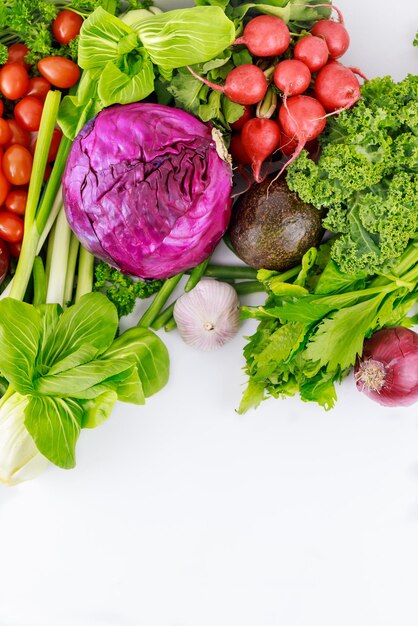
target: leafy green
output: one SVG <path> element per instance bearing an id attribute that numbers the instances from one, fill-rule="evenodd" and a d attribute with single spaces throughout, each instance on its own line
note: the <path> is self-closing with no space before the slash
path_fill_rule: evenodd
<path id="1" fill-rule="evenodd" d="M 351 109 L 330 120 L 327 131 L 321 137 L 322 152 L 318 162 L 314 164 L 305 151 L 289 168 L 287 178 L 289 188 L 298 193 L 303 200 L 328 211 L 323 223 L 326 228 L 340 235 L 333 245 L 331 256 L 343 272 L 350 274 L 379 272 L 391 265 L 403 252 L 418 230 L 418 90 L 418 76 L 409 75 L 402 82 L 394 83 L 390 77 L 377 78 L 366 82 L 361 89 L 362 99 Z"/>
<path id="2" fill-rule="evenodd" d="M 103 262 L 95 264 L 93 289 L 106 295 L 109 300 L 115 305 L 119 318 L 130 314 L 133 310 L 136 303 L 137 299 L 144 299 L 148 298 L 160 290 L 164 281 L 160 280 L 151 281 L 147 282 L 134 279 L 130 276 L 125 274 Z"/>
<path id="3" fill-rule="evenodd" d="M 118 326 L 117 308 L 101 293 L 90 293 L 80 298 L 78 302 L 64 311 L 57 305 L 50 304 L 33 306 L 8 297 L 0 301 L 0 338 L 2 345 L 0 356 L 0 373 L 10 383 L 4 400 L 18 395 L 21 400 L 18 404 L 24 412 L 24 424 L 40 452 L 52 462 L 65 469 L 75 465 L 75 446 L 82 427 L 92 428 L 102 423 L 109 415 L 116 400 L 133 403 L 143 404 L 146 398 L 161 389 L 167 383 L 169 361 L 166 347 L 153 332 L 143 328 L 127 331 L 115 339 Z"/>
<path id="4" fill-rule="evenodd" d="M 265 305 L 260 307 L 243 307 L 241 315 L 259 320 L 258 328 L 245 347 L 246 371 L 249 378 L 239 409 L 241 413 L 258 405 L 266 397 L 292 396 L 299 392 L 302 401 L 314 401 L 328 410 L 333 406 L 336 400 L 335 383 L 345 376 L 362 350 L 364 339 L 386 325 L 410 325 L 414 321 L 406 317 L 409 310 L 418 299 L 418 241 L 413 241 L 408 246 L 391 275 L 377 277 L 365 274 L 343 275 L 329 255 L 330 244 L 326 243 L 317 250 L 309 250 L 302 261 L 302 268 L 293 283 L 284 282 L 276 272 L 260 269 L 257 278 L 262 281 L 269 294 Z"/>

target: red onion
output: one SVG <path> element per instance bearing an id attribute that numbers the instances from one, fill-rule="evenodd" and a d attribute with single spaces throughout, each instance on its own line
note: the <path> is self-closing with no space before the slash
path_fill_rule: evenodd
<path id="1" fill-rule="evenodd" d="M 385 406 L 409 406 L 418 400 L 418 333 L 403 327 L 395 327 L 380 330 L 364 343 L 362 356 L 357 362 L 355 369 L 355 380 L 358 389 L 372 399 Z"/>

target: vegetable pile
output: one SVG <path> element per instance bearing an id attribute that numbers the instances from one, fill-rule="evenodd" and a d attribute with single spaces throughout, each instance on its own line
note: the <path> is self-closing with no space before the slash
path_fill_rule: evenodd
<path id="1" fill-rule="evenodd" d="M 418 79 L 411 75 L 396 85 L 389 76 L 368 81 L 359 69 L 344 66 L 340 60 L 350 41 L 340 10 L 319 0 L 268 0 L 243 3 L 236 0 L 196 0 L 196 7 L 162 12 L 149 0 L 120 3 L 116 0 L 72 0 L 68 2 L 5 0 L 0 7 L 0 422 L 0 480 L 12 485 L 37 475 L 49 461 L 62 468 L 74 467 L 76 443 L 82 429 L 96 427 L 109 417 L 116 401 L 140 404 L 165 386 L 169 372 L 169 355 L 157 331 L 175 329 L 188 345 L 205 350 L 217 349 L 239 332 L 240 318 L 255 318 L 260 324 L 244 348 L 248 385 L 238 410 L 242 413 L 268 397 L 299 396 L 329 409 L 336 401 L 335 384 L 352 371 L 357 389 L 386 406 L 406 406 L 418 400 L 416 316 L 411 312 L 418 299 Z M 222 237 L 247 265 L 219 266 L 210 261 Z M 134 312 L 138 299 L 151 299 L 140 315 L 121 333 L 120 318 Z M 261 306 L 242 306 L 238 297 L 260 292 Z"/>

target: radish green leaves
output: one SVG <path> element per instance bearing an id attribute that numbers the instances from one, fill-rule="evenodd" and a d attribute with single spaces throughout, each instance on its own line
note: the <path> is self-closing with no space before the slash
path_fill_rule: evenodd
<path id="1" fill-rule="evenodd" d="M 63 468 L 72 468 L 75 464 L 75 446 L 82 428 L 98 426 L 109 416 L 116 400 L 144 405 L 145 398 L 160 390 L 167 383 L 169 363 L 167 350 L 161 340 L 153 333 L 143 328 L 130 329 L 115 339 L 118 323 L 117 308 L 101 293 L 89 293 L 63 312 L 59 306 L 51 304 L 35 306 L 9 298 L 0 301 L 0 338 L 2 349 L 0 356 L 1 375 L 9 381 L 9 388 L 0 403 L 0 412 L 12 406 L 24 414 L 24 425 L 39 452 L 50 461 Z"/>

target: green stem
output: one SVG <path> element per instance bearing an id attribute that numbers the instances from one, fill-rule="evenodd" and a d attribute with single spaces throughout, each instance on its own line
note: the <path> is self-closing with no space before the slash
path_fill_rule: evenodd
<path id="1" fill-rule="evenodd" d="M 139 321 L 138 326 L 146 328 L 151 326 L 158 316 L 161 310 L 176 287 L 184 274 L 179 274 L 166 280 L 160 290 L 156 295 L 151 304 Z"/>
<path id="2" fill-rule="evenodd" d="M 94 256 L 90 253 L 82 246 L 80 244 L 79 255 L 78 271 L 77 284 L 75 298 L 75 302 L 78 302 L 81 297 L 86 294 L 91 292 L 93 287 L 94 261 Z"/>
<path id="3" fill-rule="evenodd" d="M 242 281 L 244 282 L 239 282 L 233 285 L 233 286 L 236 291 L 238 295 L 246 295 L 261 292 L 265 292 L 265 288 L 263 284 L 258 281 Z"/>
<path id="4" fill-rule="evenodd" d="M 224 279 L 222 278 L 233 279 L 256 279 L 257 275 L 257 271 L 253 268 L 246 266 L 229 266 L 223 265 L 209 264 L 206 268 L 204 275 L 210 277 Z"/>
<path id="5" fill-rule="evenodd" d="M 75 273 L 77 264 L 77 259 L 80 245 L 78 240 L 73 232 L 71 235 L 67 267 L 67 271 L 65 280 L 64 295 L 64 305 L 72 301 L 73 297 Z"/>
<path id="6" fill-rule="evenodd" d="M 33 267 L 33 284 L 34 288 L 33 305 L 37 306 L 46 302 L 47 288 L 46 278 L 44 266 L 41 256 L 36 256 L 34 260 Z"/>
<path id="7" fill-rule="evenodd" d="M 23 300 L 32 271 L 33 264 L 41 232 L 36 223 L 37 211 L 49 149 L 57 117 L 61 95 L 59 91 L 50 91 L 45 101 L 34 156 L 25 215 L 25 232 L 22 244 L 22 248 L 9 296 L 18 300 Z"/>
<path id="8" fill-rule="evenodd" d="M 184 288 L 184 291 L 187 292 L 191 291 L 199 282 L 205 273 L 207 267 L 209 262 L 210 258 L 209 258 L 204 261 L 195 267 L 191 272 L 189 279 L 188 279 Z"/>
<path id="9" fill-rule="evenodd" d="M 171 304 L 159 314 L 151 325 L 151 329 L 158 330 L 164 326 L 172 319 L 174 310 L 175 302 Z"/>
<path id="10" fill-rule="evenodd" d="M 61 209 L 58 215 L 54 229 L 54 235 L 51 242 L 51 237 L 48 243 L 48 285 L 46 302 L 50 303 L 57 303 L 63 306 L 64 302 L 65 282 L 66 278 L 71 235 L 71 230 L 67 221 L 64 209 Z"/>
<path id="11" fill-rule="evenodd" d="M 166 324 L 163 329 L 167 332 L 169 332 L 175 329 L 176 327 L 176 323 L 174 318 L 171 318 Z"/>

